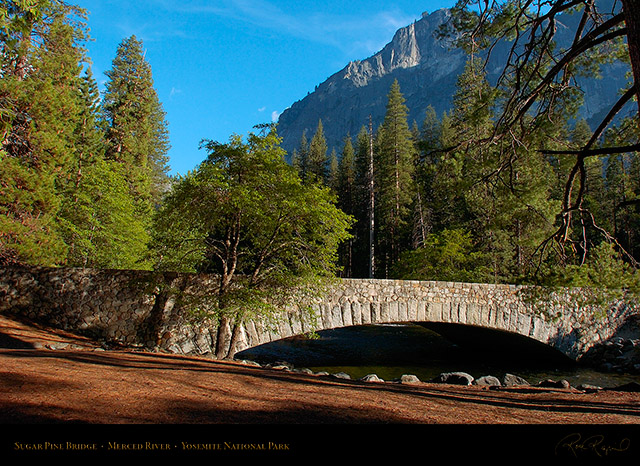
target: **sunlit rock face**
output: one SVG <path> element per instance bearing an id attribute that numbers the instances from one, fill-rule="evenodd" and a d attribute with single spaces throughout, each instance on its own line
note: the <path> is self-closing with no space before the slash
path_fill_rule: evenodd
<path id="1" fill-rule="evenodd" d="M 306 132 L 308 139 L 312 137 L 321 118 L 329 149 L 335 149 L 339 155 L 346 135 L 355 137 L 363 126 L 368 126 L 370 114 L 375 128 L 381 123 L 384 117 L 388 92 L 393 81 L 397 79 L 409 110 L 408 121 L 421 127 L 428 106 L 432 106 L 438 115 L 450 111 L 458 75 L 463 71 L 468 56 L 461 50 L 453 46 L 451 39 L 442 39 L 438 33 L 440 26 L 448 21 L 451 15 L 449 9 L 441 9 L 430 14 L 424 13 L 420 19 L 396 32 L 391 42 L 376 54 L 366 59 L 352 62 L 317 86 L 315 90 L 283 112 L 279 120 L 278 131 L 283 140 L 283 147 L 291 154 L 299 145 L 302 134 Z M 619 89 L 627 87 L 627 64 L 616 62 L 603 67 L 601 79 L 585 79 L 581 84 L 585 92 L 586 99 L 581 115 L 595 128 L 610 106 L 618 97 Z M 493 50 L 487 68 L 489 81 L 494 84 L 502 71 L 508 56 L 509 44 L 501 44 Z M 561 46 L 572 40 L 576 25 L 580 18 L 579 14 L 563 16 L 558 28 L 558 41 Z"/>

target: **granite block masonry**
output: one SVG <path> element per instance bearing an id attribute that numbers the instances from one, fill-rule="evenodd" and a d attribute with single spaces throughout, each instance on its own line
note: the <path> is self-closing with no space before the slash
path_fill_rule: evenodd
<path id="1" fill-rule="evenodd" d="M 20 316 L 57 328 L 78 332 L 109 343 L 155 349 L 181 354 L 215 355 L 219 357 L 231 357 L 237 352 L 276 340 L 315 331 L 358 325 L 413 322 L 438 322 L 476 326 L 520 334 L 553 347 L 573 359 L 578 359 L 592 347 L 610 338 L 629 316 L 638 314 L 637 308 L 621 299 L 598 305 L 588 303 L 584 289 L 549 291 L 512 285 L 365 279 L 343 279 L 331 284 L 322 296 L 306 303 L 282 310 L 275 320 L 256 318 L 237 324 L 198 314 L 189 303 L 215 295 L 218 279 L 215 275 L 170 273 L 124 270 L 104 270 L 76 268 L 5 267 L 0 270 L 0 312 Z"/>

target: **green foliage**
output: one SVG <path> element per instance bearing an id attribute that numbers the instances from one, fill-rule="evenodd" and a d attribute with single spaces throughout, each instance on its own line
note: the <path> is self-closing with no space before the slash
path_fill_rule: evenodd
<path id="1" fill-rule="evenodd" d="M 144 60 L 141 43 L 131 39 L 118 50 L 113 70 L 109 72 L 108 97 L 104 114 L 97 86 L 89 68 L 84 44 L 88 38 L 84 11 L 64 2 L 55 0 L 4 1 L 0 7 L 0 130 L 3 136 L 0 151 L 0 264 L 12 263 L 123 268 L 147 268 L 141 259 L 145 254 L 153 201 L 158 202 L 166 179 L 166 152 L 168 145 L 164 116 L 152 86 L 150 68 Z M 123 134 L 120 157 L 113 157 L 114 133 Z"/>
<path id="2" fill-rule="evenodd" d="M 316 131 L 309 144 L 305 170 L 305 179 L 309 179 L 313 182 L 325 182 L 328 177 L 328 166 L 327 168 L 328 157 L 327 153 L 328 149 L 324 133 L 322 121 L 320 119 Z"/>
<path id="3" fill-rule="evenodd" d="M 158 203 L 167 185 L 168 159 L 166 155 L 169 149 L 168 132 L 164 111 L 154 88 L 151 68 L 145 57 L 144 45 L 134 35 L 119 44 L 111 69 L 105 73 L 109 79 L 106 85 L 103 108 L 108 126 L 106 137 L 108 157 L 125 165 L 132 194 L 138 201 L 141 218 L 149 218 L 154 206 Z"/>
<path id="4" fill-rule="evenodd" d="M 65 197 L 60 210 L 61 230 L 68 246 L 67 264 L 73 266 L 121 269 L 143 269 L 149 266 L 141 261 L 147 252 L 148 234 L 138 219 L 134 201 L 130 194 L 123 166 L 113 161 L 98 158 L 84 168 L 82 177 L 77 186 Z"/>
<path id="5" fill-rule="evenodd" d="M 623 260 L 610 243 L 603 242 L 590 250 L 589 259 L 584 265 L 569 265 L 563 268 L 554 268 L 546 278 L 546 282 L 555 286 L 580 287 L 607 290 L 629 291 L 636 294 L 640 291 L 640 275 L 628 263 Z"/>
<path id="6" fill-rule="evenodd" d="M 285 301 L 291 300 L 320 286 L 335 273 L 337 248 L 349 235 L 350 218 L 335 206 L 335 198 L 329 189 L 316 183 L 302 183 L 295 170 L 285 162 L 279 139 L 273 127 L 261 134 L 250 133 L 245 143 L 240 136 L 232 136 L 228 144 L 204 140 L 203 146 L 209 154 L 207 159 L 193 171 L 179 178 L 168 194 L 155 218 L 153 249 L 157 256 L 157 268 L 163 270 L 212 272 L 221 276 L 219 293 L 210 304 L 213 314 L 239 317 L 276 308 Z"/>
<path id="7" fill-rule="evenodd" d="M 376 204 L 383 250 L 381 255 L 386 261 L 385 267 L 390 267 L 398 258 L 408 240 L 411 231 L 412 205 L 414 198 L 415 190 L 413 177 L 415 168 L 414 162 L 416 154 L 413 136 L 407 121 L 408 110 L 397 80 L 395 80 L 389 91 L 385 117 L 377 136 L 377 152 L 375 173 L 377 196 Z"/>
<path id="8" fill-rule="evenodd" d="M 441 232 L 428 235 L 423 246 L 415 250 L 404 252 L 394 268 L 393 275 L 401 279 L 470 282 L 484 282 L 490 277 L 489 270 L 486 264 L 486 258 L 473 243 L 472 235 L 467 231 L 457 230 L 445 230 Z"/>
<path id="9" fill-rule="evenodd" d="M 3 135 L 0 153 L 0 263 L 30 263 L 42 265 L 55 265 L 64 261 L 67 248 L 59 232 L 57 215 L 61 204 L 59 188 L 66 183 L 74 159 L 77 155 L 75 146 L 76 134 L 83 110 L 76 91 L 82 86 L 80 74 L 85 55 L 82 44 L 86 37 L 83 24 L 76 20 L 83 12 L 57 1 L 24 2 L 3 3 L 1 27 L 2 51 L 0 58 L 0 111 Z"/>

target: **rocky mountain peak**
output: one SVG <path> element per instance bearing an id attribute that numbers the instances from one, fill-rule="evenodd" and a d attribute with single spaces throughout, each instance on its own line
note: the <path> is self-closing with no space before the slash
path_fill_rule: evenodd
<path id="1" fill-rule="evenodd" d="M 350 81 L 355 87 L 367 86 L 373 79 L 382 77 L 399 69 L 406 69 L 430 63 L 434 64 L 433 60 L 439 58 L 446 50 L 451 48 L 450 43 L 437 38 L 437 30 L 450 16 L 450 10 L 443 9 L 430 14 L 424 12 L 420 20 L 398 30 L 391 41 L 380 51 L 368 59 L 350 62 L 337 76 Z"/>
<path id="2" fill-rule="evenodd" d="M 388 92 L 393 81 L 397 79 L 409 110 L 409 123 L 421 125 L 428 107 L 432 106 L 439 115 L 450 110 L 458 75 L 463 71 L 467 55 L 460 49 L 454 47 L 451 40 L 441 39 L 438 34 L 440 26 L 451 18 L 450 9 L 441 9 L 430 13 L 424 12 L 419 20 L 396 31 L 392 40 L 379 52 L 368 58 L 351 62 L 318 86 L 315 91 L 285 110 L 279 118 L 278 131 L 283 140 L 283 147 L 291 154 L 298 146 L 304 132 L 309 139 L 314 133 L 321 119 L 329 149 L 341 153 L 344 136 L 356 136 L 363 125 L 367 125 L 371 114 L 375 128 L 381 123 L 384 117 Z M 600 107 L 610 101 L 610 93 L 615 98 L 619 82 L 625 76 L 619 64 L 615 65 L 603 73 L 603 79 L 589 83 L 593 98 L 585 103 L 587 118 L 603 111 Z M 488 80 L 493 83 L 505 64 L 508 47 L 499 47 L 494 50 L 488 69 Z"/>

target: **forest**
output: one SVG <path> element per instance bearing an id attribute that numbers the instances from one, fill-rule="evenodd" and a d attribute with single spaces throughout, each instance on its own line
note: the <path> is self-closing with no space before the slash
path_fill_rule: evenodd
<path id="1" fill-rule="evenodd" d="M 620 90 L 620 101 L 611 103 L 611 110 L 595 129 L 577 115 L 584 98 L 576 82 L 576 76 L 598 76 L 599 67 L 616 59 L 633 66 L 628 38 L 630 3 L 624 13 L 619 2 L 600 8 L 603 2 L 539 1 L 482 2 L 459 1 L 454 11 L 454 23 L 447 28 L 462 33 L 458 43 L 468 51 L 468 64 L 459 77 L 451 111 L 439 115 L 427 107 L 423 122 L 407 121 L 408 110 L 397 81 L 389 88 L 385 120 L 378 129 L 363 125 L 359 135 L 345 135 L 342 154 L 326 153 L 321 119 L 310 141 L 305 133 L 291 159 L 304 179 L 322 180 L 338 194 L 340 208 L 357 219 L 352 238 L 339 250 L 342 276 L 499 283 L 530 283 L 553 286 L 582 286 L 637 289 L 639 197 L 638 132 L 637 110 L 622 116 L 621 108 L 637 99 L 633 73 L 629 71 L 629 88 Z M 554 17 L 569 12 L 583 16 L 573 44 L 564 51 L 553 48 Z M 485 66 L 492 47 L 506 36 L 512 40 L 510 58 L 496 86 L 488 84 Z"/>
<path id="2" fill-rule="evenodd" d="M 612 11 L 601 11 L 592 0 L 457 2 L 453 17 L 470 60 L 459 79 L 451 110 L 439 116 L 428 107 L 421 122 L 407 122 L 407 106 L 397 81 L 389 88 L 385 120 L 377 129 L 365 121 L 358 135 L 345 134 L 342 151 L 328 153 L 321 118 L 313 135 L 301 135 L 299 147 L 289 155 L 280 148 L 276 124 L 259 125 L 245 138 L 232 135 L 226 143 L 203 139 L 201 147 L 207 158 L 187 175 L 169 176 L 167 118 L 153 86 L 151 66 L 145 60 L 143 43 L 134 36 L 124 39 L 116 51 L 103 96 L 98 90 L 84 45 L 88 39 L 85 11 L 58 0 L 13 0 L 0 5 L 0 133 L 0 264 L 158 270 L 218 273 L 222 279 L 217 307 L 247 308 L 279 289 L 302 287 L 326 277 L 365 277 L 497 283 L 530 283 L 558 286 L 589 286 L 637 291 L 640 224 L 640 168 L 637 117 L 617 117 L 624 104 L 637 99 L 637 7 L 627 0 Z M 580 74 L 596 75 L 599 66 L 615 58 L 630 63 L 629 85 L 597 128 L 576 117 L 583 98 L 573 79 Z M 570 10 L 584 17 L 571 49 L 559 51 L 553 48 L 553 16 Z M 510 60 L 497 86 L 488 84 L 484 63 L 494 41 L 507 37 L 514 42 Z M 248 287 L 234 287 L 239 280 Z"/>

